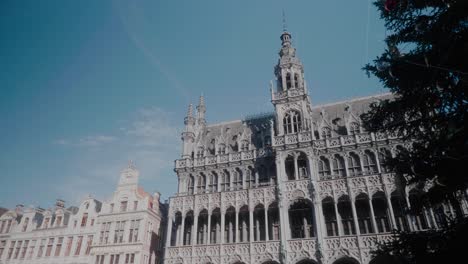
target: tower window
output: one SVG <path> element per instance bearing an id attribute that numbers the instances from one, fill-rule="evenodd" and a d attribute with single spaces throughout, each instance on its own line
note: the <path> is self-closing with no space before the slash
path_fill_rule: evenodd
<path id="1" fill-rule="evenodd" d="M 299 75 L 297 73 L 294 75 L 295 87 L 295 88 L 299 88 Z"/>
<path id="2" fill-rule="evenodd" d="M 286 88 L 289 89 L 291 88 L 291 77 L 290 73 L 287 73 L 286 76 Z"/>
<path id="3" fill-rule="evenodd" d="M 301 120 L 299 112 L 295 111 L 289 111 L 285 116 L 283 120 L 284 132 L 285 134 L 298 133 L 301 128 Z"/>

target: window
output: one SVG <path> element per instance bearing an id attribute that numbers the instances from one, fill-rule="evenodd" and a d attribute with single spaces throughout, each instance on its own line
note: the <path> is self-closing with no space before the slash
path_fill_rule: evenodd
<path id="1" fill-rule="evenodd" d="M 110 256 L 110 260 L 109 264 L 117 264 L 119 263 L 119 259 L 120 255 L 118 254 L 113 254 L 111 255 Z"/>
<path id="2" fill-rule="evenodd" d="M 345 177 L 345 169 L 344 158 L 338 155 L 335 155 L 332 160 L 333 171 L 333 175 L 340 177 Z"/>
<path id="3" fill-rule="evenodd" d="M 77 220 L 74 220 L 74 224 L 73 225 L 75 229 L 77 226 Z"/>
<path id="4" fill-rule="evenodd" d="M 354 153 L 350 153 L 348 159 L 348 167 L 349 175 L 352 176 L 356 176 L 361 174 L 361 169 L 359 156 L 358 155 Z"/>
<path id="5" fill-rule="evenodd" d="M 194 180 L 193 176 L 190 175 L 188 179 L 188 194 L 190 194 L 190 195 L 194 193 Z"/>
<path id="6" fill-rule="evenodd" d="M 87 222 L 88 217 L 88 213 L 84 213 L 82 219 L 81 223 L 81 227 L 85 227 Z"/>
<path id="7" fill-rule="evenodd" d="M 127 210 L 127 206 L 128 202 L 126 201 L 122 201 L 120 207 L 120 212 L 126 212 Z"/>
<path id="8" fill-rule="evenodd" d="M 294 78 L 295 88 L 299 88 L 299 76 L 296 72 L 296 74 L 294 74 Z"/>
<path id="9" fill-rule="evenodd" d="M 22 232 L 24 232 L 28 229 L 27 228 L 29 222 L 29 218 L 25 218 L 22 229 Z"/>
<path id="10" fill-rule="evenodd" d="M 42 239 L 40 242 L 39 248 L 38 252 L 37 257 L 40 257 L 38 258 L 42 257 L 44 249 L 46 243 L 46 239 Z"/>
<path id="11" fill-rule="evenodd" d="M 376 163 L 376 159 L 374 153 L 370 151 L 365 151 L 363 159 L 363 164 L 364 172 L 367 174 L 371 174 L 376 173 L 378 172 Z"/>
<path id="12" fill-rule="evenodd" d="M 381 170 L 383 173 L 390 172 L 390 168 L 388 164 L 388 160 L 391 158 L 391 154 L 389 150 L 384 148 L 381 148 L 378 155 L 379 159 L 380 166 Z"/>
<path id="13" fill-rule="evenodd" d="M 241 151 L 248 151 L 249 149 L 249 142 L 246 140 L 242 140 L 241 145 Z"/>
<path id="14" fill-rule="evenodd" d="M 222 173 L 221 192 L 222 191 L 229 191 L 230 189 L 230 175 L 228 171 L 224 170 Z"/>
<path id="15" fill-rule="evenodd" d="M 134 264 L 135 254 L 133 253 L 131 254 L 125 254 L 125 264 Z"/>
<path id="16" fill-rule="evenodd" d="M 243 186 L 241 185 L 243 184 L 242 173 L 238 168 L 236 168 L 233 173 L 234 177 L 233 181 L 234 187 L 237 191 L 238 190 L 242 189 Z"/>
<path id="17" fill-rule="evenodd" d="M 21 249 L 22 241 L 17 241 L 16 244 L 16 248 L 14 256 L 15 259 L 17 259 L 19 255 Z"/>
<path id="18" fill-rule="evenodd" d="M 289 89 L 292 87 L 291 84 L 291 75 L 292 74 L 288 73 L 286 75 L 286 88 Z"/>
<path id="19" fill-rule="evenodd" d="M 355 135 L 360 133 L 360 125 L 358 123 L 354 122 L 352 122 L 349 127 L 349 134 L 351 135 Z"/>
<path id="20" fill-rule="evenodd" d="M 2 256 L 6 246 L 6 240 L 2 240 L 1 242 L 0 240 L 0 259 L 1 257 Z"/>
<path id="21" fill-rule="evenodd" d="M 50 218 L 48 217 L 46 217 L 43 224 L 43 228 L 48 228 L 50 220 Z"/>
<path id="22" fill-rule="evenodd" d="M 117 221 L 116 224 L 114 235 L 114 243 L 122 243 L 123 241 L 123 236 L 125 224 L 125 221 Z"/>
<path id="23" fill-rule="evenodd" d="M 218 149 L 218 153 L 219 155 L 223 155 L 226 154 L 226 145 L 224 144 L 219 144 Z"/>
<path id="24" fill-rule="evenodd" d="M 83 238 L 83 236 L 79 236 L 78 239 L 74 255 L 76 256 L 80 254 L 82 244 Z"/>
<path id="25" fill-rule="evenodd" d="M 24 240 L 23 247 L 20 257 L 22 259 L 24 259 L 26 255 L 26 252 L 28 248 L 29 240 L 26 240 L 25 242 Z M 0 252 L 0 256 L 1 258 L 1 254 Z"/>
<path id="26" fill-rule="evenodd" d="M 69 256 L 70 255 L 73 239 L 73 237 L 68 237 L 66 247 L 65 256 Z"/>
<path id="27" fill-rule="evenodd" d="M 10 243 L 10 247 L 8 251 L 7 259 L 11 259 L 12 258 L 15 244 L 15 241 L 11 241 Z"/>
<path id="28" fill-rule="evenodd" d="M 214 172 L 213 171 L 210 175 L 209 187 L 209 191 L 212 192 L 217 192 L 218 178 L 217 174 Z"/>
<path id="29" fill-rule="evenodd" d="M 331 130 L 329 127 L 323 127 L 321 131 L 321 138 L 324 139 L 330 138 L 332 137 Z"/>
<path id="30" fill-rule="evenodd" d="M 284 132 L 286 134 L 298 133 L 301 128 L 301 118 L 299 112 L 293 110 L 286 113 L 286 114 L 283 120 L 283 124 Z"/>
<path id="31" fill-rule="evenodd" d="M 134 201 L 133 205 L 133 209 L 135 212 L 138 208 L 138 201 Z"/>
<path id="32" fill-rule="evenodd" d="M 200 175 L 198 176 L 197 187 L 197 193 L 204 193 L 206 188 L 206 179 L 204 175 Z"/>
<path id="33" fill-rule="evenodd" d="M 329 179 L 331 174 L 330 168 L 330 165 L 329 160 L 324 157 L 320 157 L 318 161 L 318 170 L 320 180 Z"/>
<path id="34" fill-rule="evenodd" d="M 29 248 L 28 254 L 27 258 L 30 259 L 31 259 L 33 255 L 36 242 L 36 240 L 32 240 L 30 245 Z"/>
<path id="35" fill-rule="evenodd" d="M 57 243 L 54 256 L 60 256 L 61 249 L 62 247 L 64 237 L 63 239 L 63 237 L 59 237 L 57 241 Z"/>
<path id="36" fill-rule="evenodd" d="M 88 255 L 90 254 L 91 247 L 93 239 L 93 235 L 89 235 L 87 238 L 86 249 L 85 254 Z"/>
<path id="37" fill-rule="evenodd" d="M 86 210 L 89 209 L 89 203 L 87 203 L 86 202 L 85 207 Z"/>
<path id="38" fill-rule="evenodd" d="M 61 226 L 62 222 L 62 216 L 57 216 L 55 222 L 55 226 L 57 227 Z"/>
<path id="39" fill-rule="evenodd" d="M 140 221 L 141 220 L 132 220 L 130 226 L 129 237 L 128 241 L 130 242 L 134 242 L 138 241 L 138 232 Z"/>
<path id="40" fill-rule="evenodd" d="M 51 256 L 52 248 L 54 242 L 54 238 L 49 238 L 48 242 L 45 256 L 47 257 Z"/>
<path id="41" fill-rule="evenodd" d="M 246 188 L 253 188 L 255 183 L 255 176 L 252 168 L 250 167 L 248 167 L 246 171 Z"/>
<path id="42" fill-rule="evenodd" d="M 104 262 L 104 260 L 105 256 L 103 255 L 98 255 L 96 256 L 96 260 L 95 264 L 103 264 Z"/>
<path id="43" fill-rule="evenodd" d="M 203 158 L 204 154 L 204 150 L 203 147 L 199 147 L 198 146 L 197 153 L 196 157 L 199 158 Z"/>
<path id="44" fill-rule="evenodd" d="M 100 244 L 107 244 L 108 242 L 109 235 L 111 222 L 106 222 L 101 224 L 101 229 L 100 236 L 99 240 Z"/>

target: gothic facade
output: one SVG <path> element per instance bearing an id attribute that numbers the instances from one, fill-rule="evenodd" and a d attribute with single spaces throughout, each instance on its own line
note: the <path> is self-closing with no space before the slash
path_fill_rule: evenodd
<path id="1" fill-rule="evenodd" d="M 391 229 L 410 230 L 422 230 L 446 224 L 444 216 L 457 210 L 448 202 L 429 206 L 421 197 L 428 187 L 403 186 L 386 166 L 386 159 L 404 148 L 410 148 L 411 144 L 401 141 L 397 135 L 386 133 L 367 133 L 361 126 L 360 115 L 368 109 L 371 103 L 390 98 L 392 94 L 382 94 L 330 104 L 313 106 L 309 98 L 303 67 L 291 42 L 291 34 L 285 31 L 281 36 L 280 58 L 274 70 L 276 84 L 271 83 L 271 101 L 275 109 L 274 113 L 219 124 L 207 124 L 205 117 L 206 110 L 205 99 L 201 97 L 195 116 L 191 104 L 185 119 L 185 128 L 182 134 L 183 149 L 181 159 L 174 161 L 178 180 L 178 193 L 170 199 L 164 264 L 279 263 L 367 264 L 372 262 L 371 252 L 379 242 L 389 241 Z M 466 204 L 462 203 L 462 210 L 467 213 Z"/>
<path id="2" fill-rule="evenodd" d="M 80 205 L 66 208 L 64 201 L 58 200 L 53 208 L 48 209 L 36 208 L 25 208 L 20 205 L 15 209 L 6 212 L 0 216 L 0 264 L 17 264 L 21 263 L 34 264 L 92 264 L 136 264 L 161 263 L 163 235 L 162 225 L 165 210 L 164 205 L 159 202 L 159 192 L 151 195 L 143 190 L 138 184 L 139 172 L 131 163 L 121 174 L 117 188 L 112 197 L 103 203 L 90 197 L 82 201 Z"/>

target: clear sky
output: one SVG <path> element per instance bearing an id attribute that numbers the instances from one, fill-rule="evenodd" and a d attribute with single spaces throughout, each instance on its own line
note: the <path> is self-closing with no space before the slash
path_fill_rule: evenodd
<path id="1" fill-rule="evenodd" d="M 12 1 L 0 1 L 0 160 L 0 206 L 12 208 L 17 204 L 51 207 L 57 198 L 65 199 L 70 206 L 89 194 L 101 200 L 109 198 L 116 186 L 120 172 L 131 158 L 141 172 L 140 183 L 149 192 L 160 191 L 164 199 L 175 193 L 177 184 L 173 166 L 181 151 L 180 134 L 188 104 L 197 102 L 201 92 L 206 96 L 208 122 L 234 120 L 247 115 L 271 110 L 269 82 L 273 78 L 273 68 L 277 61 L 282 29 L 282 9 L 286 11 L 287 25 L 304 66 L 312 103 L 317 104 L 386 92 L 375 78 L 369 78 L 361 68 L 383 51 L 385 30 L 375 8 L 366 0 L 305 0 L 301 1 L 269 0 L 222 0 L 62 1 Z"/>

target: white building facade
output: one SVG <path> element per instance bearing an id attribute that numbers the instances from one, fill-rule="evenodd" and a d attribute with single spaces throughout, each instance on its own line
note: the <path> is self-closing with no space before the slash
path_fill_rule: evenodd
<path id="1" fill-rule="evenodd" d="M 161 224 L 164 212 L 164 205 L 160 205 L 158 192 L 151 196 L 138 186 L 138 172 L 131 163 L 121 174 L 117 189 L 110 200 L 103 203 L 92 198 L 87 198 L 77 207 L 73 206 L 66 208 L 63 200 L 57 200 L 54 208 L 45 210 L 41 208 L 24 208 L 20 205 L 14 210 L 8 211 L 0 216 L 0 264 L 12 263 L 45 264 L 61 263 L 86 264 L 92 263 L 103 264 L 134 264 L 161 263 L 162 249 Z"/>
<path id="2" fill-rule="evenodd" d="M 363 264 L 372 263 L 371 250 L 375 249 L 378 242 L 387 241 L 391 238 L 390 230 L 396 229 L 413 231 L 439 227 L 446 224 L 444 216 L 468 211 L 464 205 L 457 207 L 448 202 L 441 204 L 428 204 L 423 195 L 428 187 L 403 186 L 385 164 L 387 157 L 394 155 L 402 148 L 411 148 L 410 144 L 401 141 L 398 136 L 386 133 L 367 133 L 361 126 L 360 115 L 368 109 L 370 104 L 393 95 L 384 94 L 325 105 L 311 106 L 302 64 L 297 57 L 288 32 L 283 32 L 279 61 L 275 68 L 276 84 L 271 83 L 271 99 L 276 113 L 216 124 L 207 124 L 205 119 L 206 107 L 202 96 L 195 115 L 190 105 L 185 121 L 185 129 L 182 135 L 183 146 L 182 157 L 174 162 L 178 180 L 178 193 L 170 199 L 164 264 L 283 263 Z"/>

